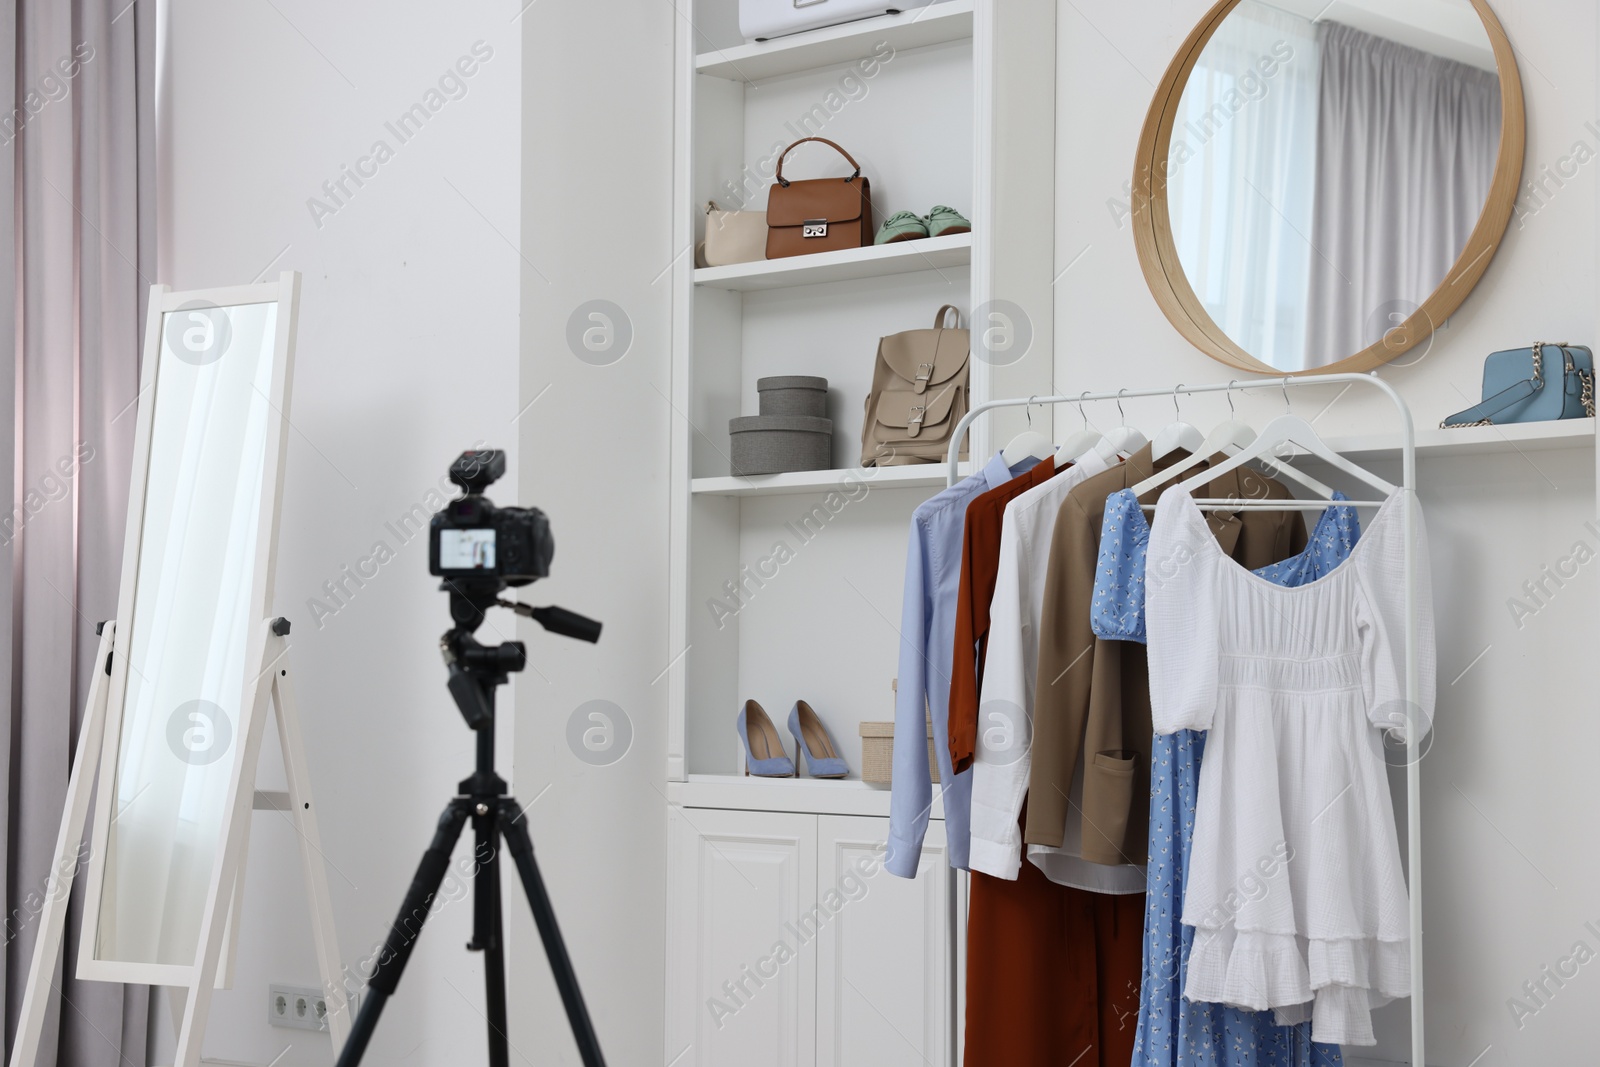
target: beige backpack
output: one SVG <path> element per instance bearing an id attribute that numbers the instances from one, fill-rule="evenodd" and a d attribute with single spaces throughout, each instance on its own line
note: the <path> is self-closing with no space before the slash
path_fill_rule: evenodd
<path id="1" fill-rule="evenodd" d="M 969 331 L 944 325 L 952 313 L 959 324 L 959 313 L 953 305 L 943 305 L 936 314 L 934 328 L 900 332 L 880 338 L 871 390 L 866 401 L 862 440 L 862 467 L 945 462 L 953 430 L 969 410 Z M 966 458 L 965 442 L 961 458 Z"/>

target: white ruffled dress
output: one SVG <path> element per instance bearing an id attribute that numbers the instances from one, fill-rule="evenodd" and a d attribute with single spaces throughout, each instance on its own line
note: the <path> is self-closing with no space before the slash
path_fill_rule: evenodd
<path id="1" fill-rule="evenodd" d="M 1411 992 L 1408 901 L 1383 750 L 1383 733 L 1430 728 L 1435 684 L 1434 632 L 1426 544 L 1420 511 L 1415 512 L 1419 702 L 1407 703 L 1405 685 L 1404 491 L 1386 500 L 1345 562 L 1314 583 L 1289 589 L 1254 575 L 1223 552 L 1190 494 L 1173 489 L 1161 496 L 1152 530 L 1145 576 L 1151 700 L 1155 731 L 1208 730 L 1182 921 L 1197 929 L 1183 992 L 1188 1000 L 1275 1011 L 1282 1026 L 1311 1021 L 1314 1041 L 1352 1045 L 1375 1044 L 1370 1010 Z"/>

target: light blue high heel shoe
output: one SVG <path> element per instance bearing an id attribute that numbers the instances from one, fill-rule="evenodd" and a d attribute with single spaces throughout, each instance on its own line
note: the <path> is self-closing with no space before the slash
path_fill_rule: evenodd
<path id="1" fill-rule="evenodd" d="M 803 755 L 808 773 L 815 778 L 840 779 L 847 777 L 848 769 L 843 759 L 839 757 L 832 739 L 821 719 L 804 700 L 795 702 L 788 719 L 788 728 L 797 741 L 797 758 Z"/>
<path id="2" fill-rule="evenodd" d="M 796 776 L 795 765 L 787 755 L 775 726 L 760 704 L 754 700 L 747 700 L 739 711 L 736 722 L 746 755 L 745 776 L 788 778 Z"/>

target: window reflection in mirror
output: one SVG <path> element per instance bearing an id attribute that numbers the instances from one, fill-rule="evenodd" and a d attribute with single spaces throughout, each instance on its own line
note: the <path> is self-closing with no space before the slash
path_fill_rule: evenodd
<path id="1" fill-rule="evenodd" d="M 1376 343 L 1412 315 L 1444 281 L 1482 215 L 1497 161 L 1502 122 L 1500 86 L 1487 29 L 1468 0 L 1245 0 L 1224 19 L 1199 56 L 1181 96 L 1168 157 L 1167 197 L 1175 249 L 1191 287 L 1217 326 L 1244 351 L 1282 371 L 1299 371 L 1333 364 Z"/>
<path id="2" fill-rule="evenodd" d="M 130 632 L 128 664 L 100 907 L 96 959 L 122 962 L 187 965 L 195 959 L 206 897 L 216 861 L 236 743 L 241 742 L 249 640 L 259 621 L 248 618 L 258 557 L 258 533 L 269 426 L 277 303 L 188 307 L 164 314 L 155 390 L 148 469 Z"/>

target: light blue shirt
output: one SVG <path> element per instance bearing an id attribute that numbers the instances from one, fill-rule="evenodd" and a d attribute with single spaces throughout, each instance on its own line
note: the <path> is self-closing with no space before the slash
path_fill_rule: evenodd
<path id="1" fill-rule="evenodd" d="M 915 878 L 932 806 L 932 785 L 928 764 L 926 720 L 931 716 L 934 748 L 938 763 L 950 865 L 967 869 L 970 838 L 971 770 L 953 775 L 947 735 L 948 706 L 955 623 L 955 604 L 959 591 L 965 511 L 974 498 L 1033 467 L 1038 461 L 1030 458 L 1009 469 L 998 452 L 979 472 L 948 488 L 916 508 L 911 521 L 903 604 L 895 718 L 890 830 L 884 867 L 895 876 Z"/>

